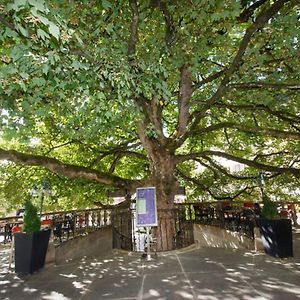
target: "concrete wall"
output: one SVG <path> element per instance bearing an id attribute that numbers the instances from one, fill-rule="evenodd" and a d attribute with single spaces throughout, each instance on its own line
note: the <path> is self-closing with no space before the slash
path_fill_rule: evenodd
<path id="1" fill-rule="evenodd" d="M 89 258 L 102 256 L 111 253 L 112 249 L 112 229 L 110 226 L 88 234 L 84 236 L 80 236 L 63 243 L 56 247 L 52 244 L 49 244 L 48 251 L 46 259 L 46 263 L 52 263 L 61 264 L 75 260 L 81 259 L 84 257 Z M 240 235 L 215 226 L 198 224 L 194 224 L 194 237 L 197 242 L 199 247 L 213 247 L 222 248 L 245 249 L 254 250 L 254 241 L 248 238 L 241 236 Z"/>
<path id="2" fill-rule="evenodd" d="M 242 236 L 236 233 L 214 226 L 198 224 L 194 224 L 194 238 L 198 243 L 199 247 L 211 247 L 222 248 L 243 249 L 247 249 L 254 250 L 254 241 L 246 237 Z"/>
<path id="3" fill-rule="evenodd" d="M 109 254 L 112 250 L 112 227 L 107 227 L 88 234 L 84 236 L 79 236 L 66 242 L 64 242 L 55 248 L 55 264 L 62 264 L 73 260 L 77 260 L 83 258 L 83 257 L 90 258 Z"/>

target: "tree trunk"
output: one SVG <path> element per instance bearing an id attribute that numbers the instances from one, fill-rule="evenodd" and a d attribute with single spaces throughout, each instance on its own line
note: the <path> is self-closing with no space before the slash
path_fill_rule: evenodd
<path id="1" fill-rule="evenodd" d="M 155 126 L 158 138 L 152 138 L 146 135 L 149 118 L 145 118 L 144 122 L 139 123 L 138 130 L 140 139 L 147 153 L 149 159 L 151 170 L 151 174 L 149 184 L 156 188 L 156 195 L 158 215 L 158 226 L 152 230 L 157 241 L 157 251 L 166 251 L 173 250 L 175 234 L 174 210 L 174 198 L 178 188 L 178 183 L 174 174 L 176 165 L 175 154 L 174 155 L 175 150 L 166 146 L 168 141 L 162 134 L 162 127 L 160 114 L 154 112 L 160 111 L 161 107 L 149 110 L 146 106 L 146 115 L 150 114 L 151 120 L 158 121 L 153 123 Z"/>
<path id="2" fill-rule="evenodd" d="M 174 175 L 174 163 L 172 157 L 161 154 L 156 158 L 160 161 L 155 164 L 154 171 L 152 175 L 152 182 L 156 189 L 157 206 L 158 214 L 158 226 L 153 230 L 154 236 L 158 242 L 156 247 L 157 251 L 168 251 L 174 249 L 174 241 L 176 234 L 175 230 L 174 209 L 174 198 L 176 193 L 178 189 L 178 183 L 176 178 Z"/>
<path id="3" fill-rule="evenodd" d="M 175 223 L 173 211 L 172 209 L 168 209 L 164 210 L 160 209 L 158 211 L 158 225 L 153 231 L 154 238 L 157 240 L 156 249 L 158 251 L 169 251 L 174 249 L 176 232 L 175 231 Z"/>

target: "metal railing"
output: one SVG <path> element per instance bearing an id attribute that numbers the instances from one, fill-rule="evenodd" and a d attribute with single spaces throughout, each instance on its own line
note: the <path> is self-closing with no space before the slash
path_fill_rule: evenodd
<path id="1" fill-rule="evenodd" d="M 254 238 L 254 228 L 256 225 L 256 219 L 261 217 L 261 203 L 249 202 L 240 202 L 236 201 L 232 202 L 228 201 L 217 201 L 213 202 L 206 202 L 184 203 L 177 204 L 177 207 L 181 207 L 185 218 L 188 221 L 199 224 L 217 226 L 230 231 L 237 232 L 252 239 Z M 278 217 L 291 219 L 293 224 L 296 225 L 297 221 L 296 206 L 300 206 L 300 202 L 277 202 L 278 210 Z"/>
<path id="2" fill-rule="evenodd" d="M 237 203 L 219 202 L 214 202 L 210 203 L 191 203 L 177 204 L 184 210 L 186 219 L 187 220 L 193 223 L 207 225 L 216 226 L 234 232 L 238 232 L 239 234 L 244 235 L 252 239 L 254 238 L 254 228 L 256 223 L 255 221 L 258 216 L 259 218 L 259 212 L 254 205 L 250 207 L 245 207 Z"/>
<path id="3" fill-rule="evenodd" d="M 123 208 L 121 209 L 116 209 L 113 213 L 113 220 L 112 224 L 113 230 L 113 247 L 131 251 L 144 251 L 146 244 L 147 235 L 146 232 L 146 228 L 140 227 L 135 227 L 135 209 L 129 208 Z M 173 209 L 168 209 L 164 210 L 164 217 L 159 221 L 163 223 L 165 218 L 170 219 L 174 222 L 174 230 L 172 238 L 173 240 L 173 249 L 179 249 L 190 245 L 194 243 L 193 223 L 189 221 L 183 213 L 182 207 L 176 207 Z M 151 242 L 151 246 L 155 252 L 157 248 L 156 246 L 160 237 L 155 233 L 155 228 L 152 228 L 150 235 Z"/>
<path id="4" fill-rule="evenodd" d="M 141 251 L 145 240 L 145 231 L 141 228 L 135 228 L 135 210 L 128 207 L 118 207 L 104 206 L 100 208 L 80 210 L 72 210 L 44 213 L 42 216 L 42 227 L 50 227 L 53 231 L 54 241 L 60 243 L 76 236 L 85 234 L 107 226 L 112 226 L 113 238 L 113 247 L 136 251 Z M 215 202 L 179 203 L 175 205 L 174 209 L 168 211 L 166 215 L 174 222 L 173 243 L 173 250 L 191 245 L 194 242 L 193 223 L 216 226 L 232 231 L 237 232 L 250 238 L 254 238 L 254 228 L 256 221 L 260 214 L 260 208 L 256 203 L 250 202 L 236 202 L 219 201 Z M 12 217 L 0 218 L 0 242 L 6 243 L 11 241 L 12 237 L 12 228 L 15 226 L 21 226 L 23 221 L 23 216 L 14 216 Z M 278 211 L 281 217 L 291 218 L 295 224 L 296 216 L 295 204 L 299 206 L 300 203 L 285 203 L 278 203 Z M 152 239 L 155 243 L 157 240 L 154 233 Z"/>
<path id="5" fill-rule="evenodd" d="M 53 231 L 54 241 L 61 242 L 67 240 L 72 237 L 89 233 L 103 227 L 111 225 L 112 208 L 107 208 L 102 208 L 79 210 L 74 210 L 51 212 L 42 214 L 41 223 L 41 228 L 50 227 Z M 11 216 L 13 217 L 0 218 L 0 236 L 4 244 L 12 240 L 13 228 L 22 226 L 23 222 L 23 216 Z"/>

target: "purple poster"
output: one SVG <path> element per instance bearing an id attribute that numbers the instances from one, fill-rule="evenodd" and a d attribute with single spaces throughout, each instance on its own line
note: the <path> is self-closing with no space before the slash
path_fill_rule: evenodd
<path id="1" fill-rule="evenodd" d="M 137 188 L 136 193 L 136 211 L 137 221 L 136 226 L 157 226 L 157 219 L 156 198 L 156 191 L 155 187 L 147 187 L 145 188 Z"/>

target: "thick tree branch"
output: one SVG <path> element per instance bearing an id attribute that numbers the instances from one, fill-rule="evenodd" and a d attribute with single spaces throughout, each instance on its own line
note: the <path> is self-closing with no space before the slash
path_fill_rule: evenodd
<path id="1" fill-rule="evenodd" d="M 187 129 L 187 123 L 189 119 L 190 98 L 192 94 L 192 82 L 191 77 L 192 75 L 190 69 L 188 65 L 184 65 L 181 69 L 180 91 L 179 93 L 178 104 L 178 117 L 177 136 L 175 137 L 179 137 L 185 133 Z"/>
<path id="2" fill-rule="evenodd" d="M 258 0 L 248 7 L 244 9 L 242 13 L 237 18 L 239 22 L 243 23 L 248 22 L 249 18 L 253 16 L 254 11 L 266 2 L 268 1 L 266 0 Z"/>
<path id="3" fill-rule="evenodd" d="M 285 4 L 292 0 L 279 0 L 275 1 L 271 7 L 264 11 L 259 15 L 254 23 L 249 27 L 247 29 L 244 36 L 241 41 L 239 48 L 231 64 L 227 69 L 221 82 L 218 89 L 210 99 L 206 101 L 202 108 L 198 113 L 193 123 L 192 127 L 196 127 L 199 122 L 205 115 L 207 110 L 217 101 L 223 96 L 227 89 L 227 86 L 232 76 L 239 68 L 242 62 L 242 59 L 254 34 L 266 24 Z"/>
<path id="4" fill-rule="evenodd" d="M 36 155 L 27 154 L 15 151 L 16 150 L 5 150 L 0 148 L 0 160 L 7 160 L 13 162 L 17 164 L 29 166 L 36 166 L 43 167 L 56 174 L 64 176 L 71 179 L 84 179 L 94 181 L 101 184 L 113 186 L 123 189 L 131 188 L 129 187 L 136 182 L 132 180 L 127 180 L 120 177 L 109 174 L 88 168 L 80 166 L 64 163 L 54 158 Z"/>
<path id="5" fill-rule="evenodd" d="M 254 23 L 247 29 L 245 34 L 240 44 L 239 48 L 235 57 L 232 63 L 228 69 L 222 82 L 220 86 L 225 85 L 229 82 L 232 75 L 239 67 L 241 65 L 242 59 L 247 48 L 253 35 L 269 21 L 285 4 L 286 3 L 290 1 L 291 0 L 276 0 L 270 8 L 266 10 L 259 15 Z"/>
<path id="6" fill-rule="evenodd" d="M 168 12 L 167 4 L 163 1 L 159 0 L 159 6 L 164 16 L 164 17 L 166 24 L 166 30 L 165 39 L 166 45 L 168 48 L 171 47 L 172 44 L 175 38 L 174 36 L 175 28 L 174 23 L 172 19 L 172 17 L 169 11 Z"/>
<path id="7" fill-rule="evenodd" d="M 130 27 L 130 35 L 128 43 L 128 52 L 129 60 L 133 60 L 133 56 L 135 55 L 136 50 L 136 46 L 138 39 L 138 29 L 139 17 L 139 13 L 138 9 L 137 2 L 136 0 L 130 0 L 130 6 L 132 13 L 132 19 Z"/>
<path id="8" fill-rule="evenodd" d="M 146 125 L 144 121 L 140 121 L 137 125 L 138 132 L 142 145 L 147 149 L 148 157 L 149 161 L 150 159 L 150 165 L 154 165 L 155 163 L 155 158 L 157 154 L 157 148 L 160 146 L 158 141 L 156 144 L 155 140 L 151 140 L 147 135 L 146 130 Z"/>
<path id="9" fill-rule="evenodd" d="M 162 114 L 163 106 L 159 100 L 158 96 L 154 95 L 150 102 L 149 100 L 142 98 L 136 98 L 135 101 L 139 107 L 141 107 L 143 111 L 145 117 L 143 121 L 144 123 L 143 128 L 144 126 L 145 130 L 150 127 L 151 128 L 152 126 L 155 131 L 154 135 L 157 140 L 157 141 L 163 145 L 167 142 L 167 138 L 164 136 L 163 131 L 163 123 L 162 125 L 163 118 Z"/>
<path id="10" fill-rule="evenodd" d="M 148 115 L 152 124 L 153 124 L 156 130 L 156 132 L 161 140 L 162 143 L 163 141 L 163 132 L 162 115 L 162 111 L 163 107 L 161 103 L 158 98 L 158 96 L 154 96 L 150 103 L 148 105 L 146 102 L 146 104 Z"/>

